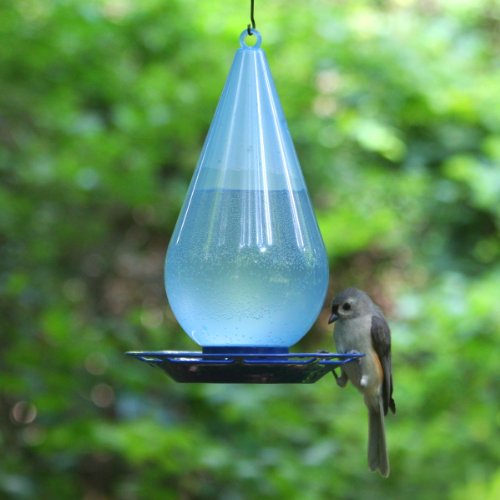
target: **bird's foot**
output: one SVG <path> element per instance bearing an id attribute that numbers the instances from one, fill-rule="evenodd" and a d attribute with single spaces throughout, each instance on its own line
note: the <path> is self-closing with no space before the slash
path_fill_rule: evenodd
<path id="1" fill-rule="evenodd" d="M 337 385 L 342 388 L 346 386 L 348 379 L 346 374 L 341 368 L 341 374 L 339 377 L 337 374 L 335 370 L 336 369 L 332 369 L 332 372 L 335 378 Z"/>
<path id="2" fill-rule="evenodd" d="M 361 354 L 359 351 L 353 350 L 351 350 L 345 353 L 351 355 L 355 355 L 357 356 Z M 355 361 L 359 364 L 361 361 L 361 357 L 356 357 Z"/>

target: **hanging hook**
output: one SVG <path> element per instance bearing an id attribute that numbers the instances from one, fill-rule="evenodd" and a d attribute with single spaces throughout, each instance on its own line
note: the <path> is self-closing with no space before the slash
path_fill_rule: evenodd
<path id="1" fill-rule="evenodd" d="M 250 14 L 251 24 L 248 24 L 247 28 L 247 32 L 249 36 L 252 36 L 253 34 L 251 30 L 256 28 L 256 25 L 254 17 L 254 0 L 251 0 L 250 3 Z"/>

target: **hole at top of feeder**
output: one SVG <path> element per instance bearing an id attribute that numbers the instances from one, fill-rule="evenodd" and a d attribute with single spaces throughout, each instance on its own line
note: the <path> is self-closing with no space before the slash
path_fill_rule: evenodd
<path id="1" fill-rule="evenodd" d="M 261 45 L 262 41 L 262 37 L 260 33 L 255 28 L 250 28 L 251 35 L 248 34 L 248 30 L 243 31 L 240 36 L 240 44 L 242 48 L 259 49 Z"/>

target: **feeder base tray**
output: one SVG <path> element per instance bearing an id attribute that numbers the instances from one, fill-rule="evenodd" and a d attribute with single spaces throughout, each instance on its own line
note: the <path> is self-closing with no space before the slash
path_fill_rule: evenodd
<path id="1" fill-rule="evenodd" d="M 173 380 L 183 383 L 247 383 L 270 384 L 293 383 L 314 383 L 336 367 L 355 360 L 365 355 L 361 353 L 340 354 L 336 353 L 295 353 L 281 352 L 277 353 L 249 352 L 193 352 L 171 351 L 133 351 L 126 354 L 152 365 L 163 369 Z"/>

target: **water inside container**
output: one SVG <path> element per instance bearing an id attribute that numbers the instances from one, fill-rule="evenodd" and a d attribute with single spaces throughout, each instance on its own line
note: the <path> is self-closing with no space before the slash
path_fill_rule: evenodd
<path id="1" fill-rule="evenodd" d="M 193 194 L 189 210 L 193 213 L 192 220 L 181 229 L 169 246 L 167 257 L 166 287 L 171 306 L 179 322 L 190 336 L 202 346 L 289 346 L 295 343 L 308 331 L 321 309 L 328 280 L 327 265 L 321 240 L 306 192 L 231 190 L 200 190 Z"/>

